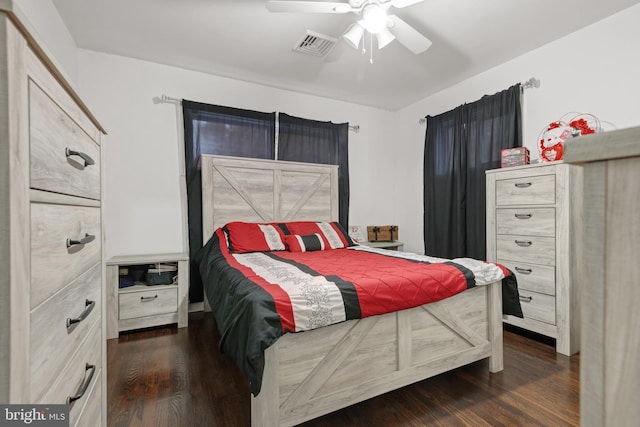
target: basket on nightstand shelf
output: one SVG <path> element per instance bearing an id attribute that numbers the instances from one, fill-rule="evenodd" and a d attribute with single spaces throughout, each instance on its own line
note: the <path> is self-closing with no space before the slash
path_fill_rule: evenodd
<path id="1" fill-rule="evenodd" d="M 158 264 L 155 268 L 151 268 L 147 271 L 145 280 L 147 285 L 163 285 L 170 284 L 174 283 L 177 279 L 177 266 L 173 265 L 165 264 Z"/>
<path id="2" fill-rule="evenodd" d="M 178 269 L 176 265 L 165 263 L 147 264 L 124 266 L 119 268 L 119 288 L 124 288 L 133 286 L 137 284 L 142 284 L 151 286 L 158 285 L 167 285 L 176 283 L 178 273 Z"/>

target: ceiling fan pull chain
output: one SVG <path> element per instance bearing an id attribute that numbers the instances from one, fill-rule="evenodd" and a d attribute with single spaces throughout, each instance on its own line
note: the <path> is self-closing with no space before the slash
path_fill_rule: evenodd
<path id="1" fill-rule="evenodd" d="M 365 49 L 366 41 L 366 33 L 365 33 L 362 40 L 362 54 L 363 56 L 366 52 L 366 47 Z"/>
<path id="2" fill-rule="evenodd" d="M 370 34 L 370 64 L 373 64 L 373 36 L 374 35 Z"/>

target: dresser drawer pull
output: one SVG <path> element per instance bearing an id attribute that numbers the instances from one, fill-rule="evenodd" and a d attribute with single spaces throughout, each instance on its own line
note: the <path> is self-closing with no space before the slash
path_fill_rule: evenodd
<path id="1" fill-rule="evenodd" d="M 150 302 L 158 298 L 158 295 L 153 295 L 155 296 L 149 297 L 141 296 L 140 300 L 142 301 L 140 302 Z"/>
<path id="2" fill-rule="evenodd" d="M 518 246 L 527 247 L 531 246 L 533 242 L 531 241 L 515 240 L 515 242 Z"/>
<path id="3" fill-rule="evenodd" d="M 67 328 L 68 328 L 75 324 L 79 323 L 87 318 L 88 316 L 94 308 L 96 303 L 95 302 L 88 299 L 86 299 L 85 304 L 85 308 L 81 314 L 76 318 L 67 318 L 66 324 Z"/>
<path id="4" fill-rule="evenodd" d="M 91 371 L 88 377 L 86 377 L 79 394 L 72 396 L 67 396 L 66 404 L 69 405 L 75 401 L 83 397 L 92 381 L 96 369 L 96 365 L 91 365 L 87 363 L 85 367 L 86 371 L 90 370 Z"/>
<path id="5" fill-rule="evenodd" d="M 528 219 L 532 218 L 532 214 L 531 213 L 525 214 L 521 214 L 517 213 L 513 215 L 518 219 Z"/>
<path id="6" fill-rule="evenodd" d="M 67 248 L 71 248 L 73 246 L 79 245 L 83 245 L 91 242 L 95 239 L 95 235 L 91 235 L 85 232 L 85 236 L 79 240 L 67 238 L 66 244 Z"/>
<path id="7" fill-rule="evenodd" d="M 525 302 L 531 302 L 532 300 L 532 296 L 519 296 L 519 300 Z"/>
<path id="8" fill-rule="evenodd" d="M 520 188 L 526 188 L 531 186 L 533 184 L 530 182 L 527 182 L 523 183 L 514 183 L 515 187 Z"/>
<path id="9" fill-rule="evenodd" d="M 82 152 L 71 150 L 70 148 L 66 147 L 65 152 L 66 157 L 77 156 L 82 158 L 84 162 L 85 167 L 96 164 L 95 163 L 95 161 L 87 154 Z"/>
<path id="10" fill-rule="evenodd" d="M 532 273 L 532 269 L 528 269 L 522 268 L 516 266 L 515 268 L 517 272 L 527 275 Z"/>

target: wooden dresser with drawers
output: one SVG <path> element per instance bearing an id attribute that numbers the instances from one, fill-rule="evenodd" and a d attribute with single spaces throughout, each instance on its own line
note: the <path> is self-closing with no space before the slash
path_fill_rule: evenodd
<path id="1" fill-rule="evenodd" d="M 505 265 L 516 275 L 524 319 L 511 316 L 504 316 L 504 322 L 551 337 L 556 338 L 556 348 L 559 353 L 569 355 L 578 353 L 580 344 L 579 317 L 579 262 L 582 249 L 581 231 L 582 213 L 582 171 L 580 167 L 556 162 L 490 170 L 486 172 L 487 216 L 487 260 Z"/>
<path id="2" fill-rule="evenodd" d="M 32 35 L 20 13 L 9 0 L 0 3 L 0 323 L 0 402 L 16 404 L 68 404 L 70 426 L 97 426 L 106 424 L 104 292 L 104 267 L 102 221 L 102 128 Z"/>

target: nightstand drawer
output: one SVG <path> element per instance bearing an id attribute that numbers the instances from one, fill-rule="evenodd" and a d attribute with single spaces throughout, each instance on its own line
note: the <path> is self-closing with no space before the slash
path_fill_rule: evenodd
<path id="1" fill-rule="evenodd" d="M 538 176 L 532 176 L 501 180 L 496 180 L 496 206 L 522 205 L 555 204 L 556 200 L 555 187 L 555 175 L 540 175 Z"/>
<path id="2" fill-rule="evenodd" d="M 536 320 L 554 325 L 556 324 L 556 318 L 555 297 L 530 291 L 520 291 L 520 298 L 522 310 L 525 318 Z"/>
<path id="3" fill-rule="evenodd" d="M 31 203 L 31 273 L 32 277 L 31 294 L 31 308 L 33 308 L 78 277 L 101 259 L 101 237 L 100 208 L 36 203 Z"/>
<path id="4" fill-rule="evenodd" d="M 496 220 L 497 234 L 511 234 L 530 235 L 555 237 L 555 208 L 529 208 L 507 209 L 496 209 Z"/>
<path id="5" fill-rule="evenodd" d="M 516 276 L 519 289 L 533 291 L 550 295 L 555 295 L 556 288 L 555 285 L 555 267 L 551 266 L 532 264 L 521 262 L 516 262 L 500 259 L 496 262 L 503 265 L 512 271 Z"/>
<path id="6" fill-rule="evenodd" d="M 126 292 L 121 292 L 119 296 L 119 319 L 129 319 L 177 312 L 178 308 L 177 294 L 178 290 L 177 287 L 158 289 L 154 289 L 152 288 L 144 291 Z"/>
<path id="7" fill-rule="evenodd" d="M 98 262 L 94 267 L 51 298 L 31 312 L 30 332 L 32 396 L 38 396 L 51 387 L 71 356 L 85 339 L 95 323 L 100 322 L 101 316 L 102 295 L 101 286 L 101 266 Z"/>
<path id="8" fill-rule="evenodd" d="M 520 235 L 499 235 L 496 237 L 497 249 L 497 259 L 500 259 L 552 266 L 555 265 L 555 238 L 551 237 L 547 237 Z"/>
<path id="9" fill-rule="evenodd" d="M 32 188 L 58 193 L 100 200 L 101 188 L 100 182 L 101 176 L 100 146 L 90 138 L 84 130 L 79 126 L 44 92 L 35 84 L 31 83 L 29 87 L 30 97 L 30 143 L 31 155 L 30 178 Z"/>

